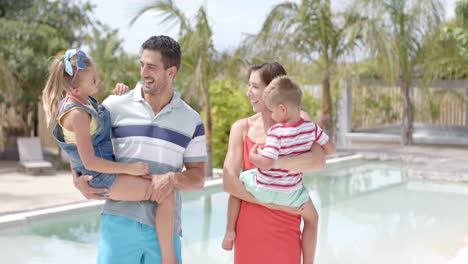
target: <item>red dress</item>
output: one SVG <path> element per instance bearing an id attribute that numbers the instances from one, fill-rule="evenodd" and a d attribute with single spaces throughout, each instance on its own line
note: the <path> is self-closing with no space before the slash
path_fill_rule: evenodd
<path id="1" fill-rule="evenodd" d="M 248 202 L 242 201 L 236 228 L 236 238 L 234 244 L 234 264 L 301 264 L 301 253 L 300 228 L 301 216 L 274 210 Z M 249 161 L 249 151 L 255 143 L 247 136 L 244 138 L 243 149 L 244 165 L 243 170 L 248 170 L 256 167 Z"/>

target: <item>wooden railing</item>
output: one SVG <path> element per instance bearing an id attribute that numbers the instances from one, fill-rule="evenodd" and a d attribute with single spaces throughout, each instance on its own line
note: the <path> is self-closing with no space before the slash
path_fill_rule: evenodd
<path id="1" fill-rule="evenodd" d="M 411 91 L 411 95 L 414 113 L 414 122 L 436 125 L 468 127 L 468 83 L 459 81 L 455 82 L 439 81 L 426 88 L 413 87 Z M 369 128 L 396 124 L 400 124 L 403 100 L 401 92 L 399 87 L 393 87 L 374 85 L 357 85 L 352 87 L 352 129 Z"/>

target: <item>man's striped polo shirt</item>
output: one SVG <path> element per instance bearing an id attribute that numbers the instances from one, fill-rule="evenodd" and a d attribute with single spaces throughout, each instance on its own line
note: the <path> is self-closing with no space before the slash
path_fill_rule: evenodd
<path id="1" fill-rule="evenodd" d="M 176 91 L 171 100 L 156 116 L 152 109 L 142 96 L 142 86 L 139 82 L 133 91 L 121 96 L 110 96 L 102 103 L 110 112 L 112 123 L 112 140 L 116 161 L 125 163 L 141 161 L 149 164 L 151 174 L 163 174 L 169 172 L 181 172 L 185 163 L 202 162 L 207 160 L 205 133 L 203 124 L 200 115 L 184 102 Z M 152 202 L 131 202 L 107 200 L 103 209 L 103 213 L 127 217 L 144 224 L 154 226 L 154 221 L 156 204 Z M 175 231 L 181 235 L 181 198 L 179 190 L 175 190 Z"/>

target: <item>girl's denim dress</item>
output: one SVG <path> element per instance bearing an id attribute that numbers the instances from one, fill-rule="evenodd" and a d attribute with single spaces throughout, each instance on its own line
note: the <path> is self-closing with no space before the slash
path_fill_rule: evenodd
<path id="1" fill-rule="evenodd" d="M 95 111 L 81 104 L 69 103 L 62 107 L 66 99 L 62 100 L 59 105 L 60 112 L 57 121 L 71 108 L 78 107 L 89 113 L 98 123 L 98 128 L 96 133 L 92 137 L 93 148 L 96 156 L 107 160 L 114 161 L 115 159 L 110 135 L 112 126 L 111 123 L 110 112 L 103 106 L 98 104 L 97 100 L 89 96 L 88 99 Z M 78 152 L 76 144 L 65 143 L 62 128 L 57 122 L 53 130 L 53 136 L 60 148 L 65 151 L 71 163 L 72 168 L 80 175 L 90 175 L 94 177 L 89 183 L 92 187 L 101 188 L 111 188 L 117 179 L 118 175 L 114 174 L 109 174 L 88 170 L 84 166 Z"/>

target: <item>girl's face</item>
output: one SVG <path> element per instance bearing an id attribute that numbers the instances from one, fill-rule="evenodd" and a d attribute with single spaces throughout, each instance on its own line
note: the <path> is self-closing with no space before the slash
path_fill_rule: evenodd
<path id="1" fill-rule="evenodd" d="M 94 64 L 92 64 L 87 66 L 85 70 L 81 70 L 78 74 L 75 87 L 79 92 L 81 95 L 86 96 L 95 94 L 98 90 L 98 83 L 97 72 L 95 67 Z"/>
<path id="2" fill-rule="evenodd" d="M 268 110 L 265 105 L 265 103 L 263 99 L 263 92 L 267 85 L 264 83 L 260 76 L 260 74 L 256 71 L 252 71 L 250 75 L 250 76 L 248 84 L 248 89 L 246 94 L 249 98 L 250 102 L 252 105 L 254 112 L 258 113 L 268 111 Z"/>

